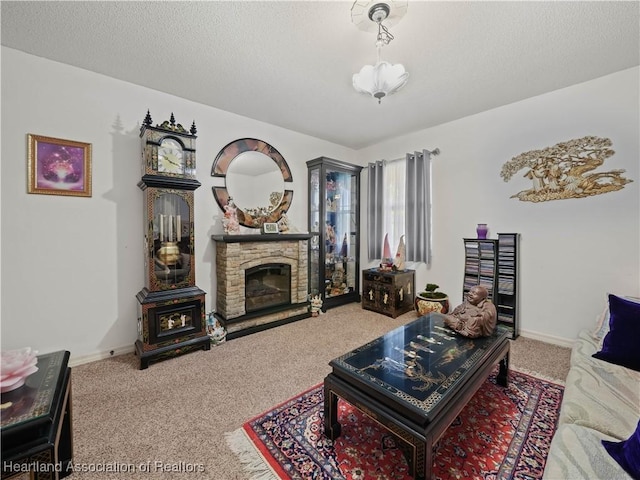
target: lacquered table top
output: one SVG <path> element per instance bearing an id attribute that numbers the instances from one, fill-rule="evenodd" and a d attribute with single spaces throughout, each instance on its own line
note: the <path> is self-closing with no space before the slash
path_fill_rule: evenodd
<path id="1" fill-rule="evenodd" d="M 60 387 L 62 376 L 67 367 L 69 356 L 69 351 L 59 351 L 38 356 L 38 371 L 29 376 L 23 386 L 15 390 L 1 394 L 1 400 L 3 407 L 1 418 L 1 427 L 3 434 L 8 430 L 22 425 L 52 418 L 56 391 Z"/>
<path id="2" fill-rule="evenodd" d="M 475 339 L 466 338 L 444 326 L 443 315 L 436 313 L 431 313 L 392 331 L 331 361 L 334 374 L 363 385 L 404 404 L 421 415 L 429 418 L 431 413 L 444 403 L 468 377 L 467 373 L 475 371 L 491 354 L 494 350 L 507 341 L 509 330 L 499 326 L 494 336 Z"/>

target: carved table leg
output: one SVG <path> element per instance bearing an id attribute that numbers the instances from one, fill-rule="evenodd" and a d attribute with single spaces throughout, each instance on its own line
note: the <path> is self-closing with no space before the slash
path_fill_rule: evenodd
<path id="1" fill-rule="evenodd" d="M 509 349 L 503 359 L 499 363 L 499 371 L 496 380 L 498 384 L 504 387 L 508 387 L 508 382 L 509 360 Z"/>
<path id="2" fill-rule="evenodd" d="M 324 430 L 325 434 L 329 439 L 334 440 L 341 434 L 341 427 L 338 421 L 338 410 L 337 406 L 338 402 L 338 396 L 331 390 L 330 381 L 327 377 L 324 384 Z"/>
<path id="3" fill-rule="evenodd" d="M 417 445 L 423 454 L 418 457 L 414 472 L 414 476 L 416 480 L 430 480 L 434 460 L 435 456 L 433 450 L 433 443 L 431 435 L 427 435 L 425 442 L 419 442 Z"/>

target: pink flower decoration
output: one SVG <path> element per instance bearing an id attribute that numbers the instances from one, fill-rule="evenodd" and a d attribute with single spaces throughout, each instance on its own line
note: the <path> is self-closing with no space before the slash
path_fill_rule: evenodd
<path id="1" fill-rule="evenodd" d="M 24 384 L 28 376 L 38 371 L 37 362 L 37 351 L 33 350 L 29 347 L 0 353 L 0 392 L 2 393 L 17 389 Z"/>

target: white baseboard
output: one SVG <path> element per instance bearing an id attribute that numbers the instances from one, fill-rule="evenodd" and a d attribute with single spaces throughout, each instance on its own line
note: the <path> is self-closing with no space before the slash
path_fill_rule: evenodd
<path id="1" fill-rule="evenodd" d="M 91 362 L 100 360 L 114 356 L 133 353 L 135 349 L 133 345 L 118 348 L 108 351 L 99 352 L 92 354 L 81 356 L 71 356 L 68 366 L 72 367 Z M 552 336 L 536 332 L 525 330 L 521 330 L 520 335 L 527 338 L 564 347 L 572 348 L 574 341 L 575 340 Z"/>
<path id="2" fill-rule="evenodd" d="M 521 330 L 520 333 L 521 336 L 531 339 L 564 347 L 571 348 L 576 340 L 563 338 L 526 330 Z"/>
<path id="3" fill-rule="evenodd" d="M 69 362 L 69 366 L 72 367 L 77 366 L 83 364 L 92 362 L 115 356 L 126 354 L 133 353 L 135 349 L 133 345 L 121 347 L 108 351 L 99 352 L 92 354 L 81 356 L 75 356 L 71 355 Z"/>

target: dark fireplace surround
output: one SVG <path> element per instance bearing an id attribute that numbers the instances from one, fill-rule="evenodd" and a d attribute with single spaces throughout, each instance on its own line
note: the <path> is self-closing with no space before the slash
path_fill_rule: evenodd
<path id="1" fill-rule="evenodd" d="M 216 303 L 215 316 L 227 330 L 227 338 L 231 339 L 301 319 L 310 317 L 308 294 L 308 246 L 309 234 L 257 234 L 253 235 L 212 235 L 216 248 Z"/>

